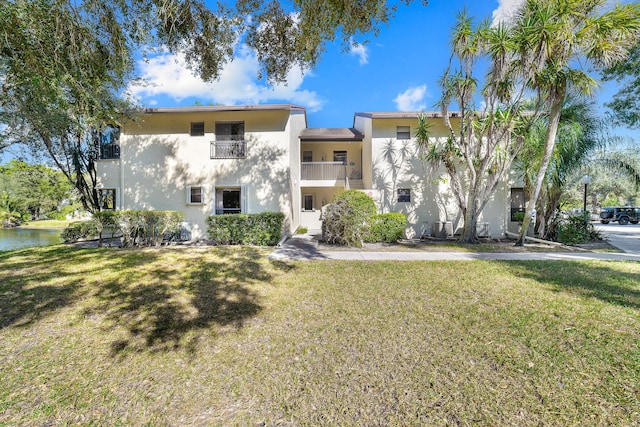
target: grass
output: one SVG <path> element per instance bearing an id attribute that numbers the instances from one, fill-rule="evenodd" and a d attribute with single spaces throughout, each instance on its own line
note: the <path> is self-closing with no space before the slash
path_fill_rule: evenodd
<path id="1" fill-rule="evenodd" d="M 30 221 L 21 225 L 20 228 L 29 228 L 38 229 L 42 228 L 49 229 L 62 228 L 66 228 L 70 224 L 74 222 L 78 222 L 78 220 L 39 220 L 35 221 Z"/>
<path id="2" fill-rule="evenodd" d="M 252 248 L 172 248 L 157 250 L 82 249 L 58 246 L 0 253 L 0 425 L 116 424 L 151 425 L 522 425 L 637 425 L 640 414 L 640 262 L 491 261 L 455 262 L 352 262 L 334 261 L 287 263 L 266 261 L 267 250 Z"/>

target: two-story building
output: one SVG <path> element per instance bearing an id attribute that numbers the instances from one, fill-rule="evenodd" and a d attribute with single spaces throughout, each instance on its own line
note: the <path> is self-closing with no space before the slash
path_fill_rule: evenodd
<path id="1" fill-rule="evenodd" d="M 176 210 L 185 212 L 186 226 L 194 239 L 206 237 L 206 219 L 209 215 L 279 211 L 285 214 L 285 232 L 292 233 L 299 225 L 315 230 L 321 227 L 321 210 L 337 193 L 346 189 L 360 189 L 373 197 L 380 212 L 401 212 L 406 214 L 409 222 L 406 235 L 413 238 L 440 232 L 451 234 L 462 225 L 462 219 L 449 190 L 446 172 L 422 160 L 411 134 L 417 125 L 418 113 L 355 113 L 353 128 L 308 128 L 304 107 L 284 105 L 230 106 L 203 106 L 147 109 L 140 118 L 122 126 L 119 138 L 111 138 L 101 145 L 98 173 L 99 194 L 105 209 L 139 209 Z M 505 183 L 484 210 L 479 231 L 481 235 L 503 236 L 510 222 L 510 183 Z M 434 124 L 431 130 L 434 136 L 447 136 L 440 113 L 428 113 Z"/>

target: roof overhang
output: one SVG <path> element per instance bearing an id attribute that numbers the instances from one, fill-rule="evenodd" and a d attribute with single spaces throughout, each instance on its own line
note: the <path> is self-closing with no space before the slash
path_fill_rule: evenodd
<path id="1" fill-rule="evenodd" d="M 306 128 L 300 133 L 300 142 L 351 142 L 355 141 L 359 142 L 363 140 L 364 136 L 361 132 L 354 128 Z"/>
<path id="2" fill-rule="evenodd" d="M 143 112 L 148 114 L 167 113 L 184 113 L 207 112 L 234 112 L 257 111 L 267 111 L 282 110 L 294 112 L 304 112 L 306 111 L 304 107 L 291 104 L 265 104 L 263 105 L 250 105 L 228 106 L 199 106 L 177 107 L 153 108 L 145 108 Z"/>

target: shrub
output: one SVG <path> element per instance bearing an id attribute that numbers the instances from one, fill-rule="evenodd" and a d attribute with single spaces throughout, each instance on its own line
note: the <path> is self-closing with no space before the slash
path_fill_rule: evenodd
<path id="1" fill-rule="evenodd" d="M 111 240 L 109 241 L 109 246 L 111 246 L 111 241 L 115 236 L 115 235 L 118 230 L 117 222 L 118 220 L 118 212 L 114 211 L 101 211 L 93 214 L 93 219 L 97 227 L 99 243 L 98 244 L 100 248 L 102 246 L 103 234 L 106 232 L 110 232 L 111 236 Z"/>
<path id="2" fill-rule="evenodd" d="M 51 219 L 58 220 L 65 220 L 67 219 L 67 215 L 71 214 L 79 207 L 76 205 L 67 205 L 62 207 L 58 210 L 55 210 L 47 213 L 46 216 Z"/>
<path id="3" fill-rule="evenodd" d="M 367 242 L 379 242 L 394 243 L 405 237 L 405 229 L 407 225 L 407 217 L 402 213 L 385 213 L 383 214 L 378 214 L 374 216 L 369 234 L 365 237 Z"/>
<path id="4" fill-rule="evenodd" d="M 98 238 L 101 247 L 104 232 L 110 232 L 112 240 L 116 234 L 122 235 L 122 247 L 141 246 L 160 246 L 164 240 L 174 240 L 179 234 L 180 223 L 184 217 L 184 213 L 175 211 L 142 211 L 129 210 L 125 211 L 102 211 L 93 214 L 93 220 L 73 223 L 63 231 L 62 236 L 65 242 L 75 242 L 81 239 Z"/>
<path id="5" fill-rule="evenodd" d="M 210 238 L 214 244 L 223 245 L 248 245 L 273 246 L 277 244 L 282 237 L 282 232 L 285 215 L 280 212 L 262 212 L 264 213 L 252 214 L 213 215 L 208 218 L 208 233 Z"/>
<path id="6" fill-rule="evenodd" d="M 160 246 L 164 240 L 175 240 L 179 235 L 180 223 L 184 218 L 184 213 L 175 211 L 144 211 L 130 210 L 126 211 L 117 211 L 116 224 L 122 236 L 122 247 L 141 246 Z"/>
<path id="7" fill-rule="evenodd" d="M 582 244 L 591 241 L 600 239 L 600 236 L 593 225 L 590 221 L 588 212 L 587 214 L 571 216 L 565 221 L 558 225 L 558 232 L 557 241 L 570 245 Z"/>
<path id="8" fill-rule="evenodd" d="M 180 227 L 180 223 L 184 218 L 184 213 L 175 211 L 143 211 L 140 216 L 142 233 L 142 244 L 145 246 L 160 246 L 164 240 L 174 240 L 179 237 Z"/>
<path id="9" fill-rule="evenodd" d="M 96 238 L 99 235 L 98 228 L 94 219 L 89 221 L 76 222 L 69 225 L 61 234 L 62 239 L 67 243 L 71 243 L 76 242 L 82 239 Z"/>
<path id="10" fill-rule="evenodd" d="M 323 214 L 322 233 L 323 239 L 329 243 L 335 243 L 353 246 L 361 247 L 366 236 L 368 235 L 376 209 L 373 199 L 361 191 L 355 190 L 347 190 L 336 195 L 328 206 Z"/>

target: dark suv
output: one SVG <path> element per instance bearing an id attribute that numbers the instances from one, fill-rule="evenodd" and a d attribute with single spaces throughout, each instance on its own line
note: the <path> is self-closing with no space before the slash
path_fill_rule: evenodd
<path id="1" fill-rule="evenodd" d="M 640 217 L 640 208 L 630 207 L 613 207 L 609 208 L 603 208 L 600 214 L 601 222 L 602 224 L 606 224 L 617 221 L 621 225 L 625 225 L 629 223 L 638 224 Z"/>

